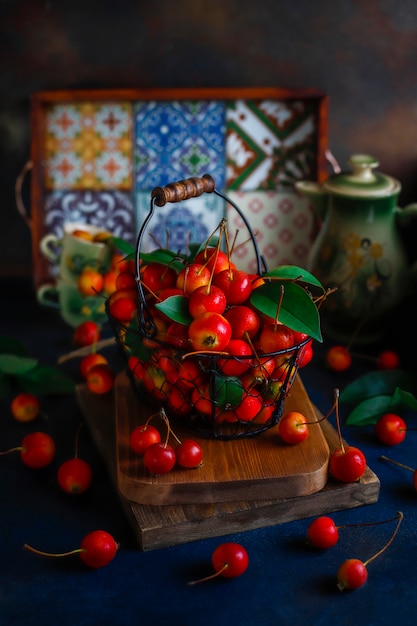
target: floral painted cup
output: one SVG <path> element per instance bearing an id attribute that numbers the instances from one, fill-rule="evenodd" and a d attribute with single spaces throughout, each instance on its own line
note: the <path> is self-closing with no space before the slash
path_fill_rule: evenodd
<path id="1" fill-rule="evenodd" d="M 110 268 L 112 253 L 112 247 L 108 242 L 111 233 L 94 226 L 78 223 L 65 223 L 61 238 L 51 232 L 40 241 L 40 250 L 50 263 L 57 265 L 58 274 L 62 279 L 74 282 L 85 267 L 92 267 L 104 274 Z"/>
<path id="2" fill-rule="evenodd" d="M 40 304 L 51 307 L 59 311 L 63 320 L 72 327 L 75 328 L 85 321 L 91 320 L 101 324 L 107 320 L 105 309 L 105 300 L 101 295 L 84 296 L 80 293 L 76 285 L 65 281 L 61 279 L 57 279 L 56 284 L 45 284 L 40 287 L 37 292 L 37 299 Z"/>

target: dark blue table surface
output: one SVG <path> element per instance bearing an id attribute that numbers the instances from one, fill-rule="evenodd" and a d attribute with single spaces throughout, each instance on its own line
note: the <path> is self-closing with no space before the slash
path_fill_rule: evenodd
<path id="1" fill-rule="evenodd" d="M 86 429 L 81 430 L 80 455 L 92 465 L 94 478 L 90 491 L 81 496 L 71 497 L 60 491 L 56 481 L 57 464 L 73 455 L 75 431 L 83 418 L 75 397 L 56 395 L 43 398 L 43 409 L 47 416 L 29 424 L 18 423 L 11 417 L 8 402 L 1 402 L 0 431 L 0 448 L 4 450 L 17 445 L 28 431 L 41 429 L 50 432 L 57 441 L 57 456 L 50 468 L 34 471 L 25 467 L 17 454 L 0 457 L 0 507 L 0 624 L 37 625 L 154 625 L 161 624 L 185 626 L 238 624 L 285 625 L 404 624 L 415 624 L 417 607 L 417 495 L 413 489 L 411 472 L 380 462 L 379 455 L 386 454 L 412 467 L 417 466 L 417 431 L 410 431 L 402 444 L 392 449 L 377 443 L 371 427 L 345 429 L 343 433 L 350 443 L 361 448 L 382 483 L 378 503 L 336 512 L 333 516 L 337 524 L 379 521 L 392 517 L 400 510 L 404 512 L 404 521 L 392 545 L 384 554 L 369 565 L 369 578 L 364 587 L 353 592 L 340 592 L 336 586 L 336 570 L 346 558 L 368 559 L 388 540 L 394 525 L 366 526 L 341 530 L 339 543 L 329 551 L 315 551 L 307 545 L 305 539 L 309 519 L 148 552 L 140 552 L 104 463 Z M 0 311 L 1 333 L 18 338 L 26 345 L 31 355 L 46 364 L 55 365 L 57 357 L 71 350 L 72 330 L 62 322 L 56 312 L 38 306 L 30 280 L 7 279 L 1 282 L 2 300 Z M 87 569 L 78 558 L 50 559 L 35 556 L 22 548 L 25 542 L 45 550 L 59 552 L 78 547 L 83 535 L 97 528 L 109 531 L 121 545 L 116 557 L 108 566 L 98 570 Z M 210 556 L 215 547 L 226 539 L 242 543 L 249 553 L 250 564 L 246 574 L 234 580 L 219 579 L 192 587 L 186 582 L 211 571 Z M 324 347 L 317 347 L 314 360 L 303 372 L 302 377 L 311 399 L 325 413 L 331 404 L 334 386 L 340 388 L 363 371 L 364 363 L 345 374 L 333 375 L 323 366 Z M 404 322 L 387 331 L 386 344 L 408 354 L 409 343 Z M 73 377 L 79 376 L 73 361 L 62 367 Z M 407 416 L 411 427 L 416 415 Z"/>

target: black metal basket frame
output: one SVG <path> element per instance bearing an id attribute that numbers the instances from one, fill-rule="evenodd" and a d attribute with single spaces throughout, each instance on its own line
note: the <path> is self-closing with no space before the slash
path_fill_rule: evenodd
<path id="1" fill-rule="evenodd" d="M 231 205 L 238 213 L 248 231 L 255 254 L 258 274 L 261 278 L 267 268 L 264 258 L 260 254 L 254 233 L 246 217 L 238 205 L 225 194 L 217 189 L 211 176 L 207 174 L 200 179 L 189 179 L 170 184 L 165 187 L 157 187 L 151 192 L 150 209 L 139 231 L 136 243 L 135 259 L 139 304 L 137 319 L 137 329 L 143 340 L 151 340 L 162 349 L 170 350 L 179 358 L 183 359 L 187 352 L 162 341 L 155 336 L 157 329 L 147 302 L 143 286 L 140 280 L 141 262 L 141 254 L 144 235 L 154 215 L 156 207 L 162 207 L 168 202 L 176 202 L 196 197 L 206 192 L 213 192 Z M 273 399 L 274 409 L 269 419 L 264 424 L 254 421 L 238 421 L 227 427 L 216 424 L 216 377 L 221 375 L 218 365 L 219 358 L 226 360 L 250 360 L 254 356 L 244 356 L 224 355 L 212 354 L 208 351 L 195 357 L 203 371 L 209 375 L 212 406 L 212 413 L 211 417 L 194 412 L 189 420 L 193 430 L 203 436 L 225 440 L 229 440 L 258 435 L 277 424 L 282 414 L 285 396 L 290 388 L 298 368 L 298 359 L 309 339 L 289 349 L 262 355 L 262 359 L 275 358 L 282 356 L 288 357 L 285 374 L 279 395 Z M 139 395 L 146 396 L 143 386 L 138 385 L 138 379 L 129 372 L 133 384 Z M 115 332 L 119 331 L 122 324 L 116 323 Z M 125 327 L 125 332 L 133 330 Z"/>

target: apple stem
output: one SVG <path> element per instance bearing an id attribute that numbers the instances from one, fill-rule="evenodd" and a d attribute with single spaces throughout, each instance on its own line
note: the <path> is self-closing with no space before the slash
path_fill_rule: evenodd
<path id="1" fill-rule="evenodd" d="M 42 556 L 58 558 L 70 556 L 81 553 L 81 552 L 85 552 L 85 549 L 79 548 L 69 551 L 62 553 L 50 553 L 39 550 L 27 544 L 24 544 L 24 548 L 29 551 L 38 555 Z"/>
<path id="2" fill-rule="evenodd" d="M 0 455 L 5 455 L 14 452 L 20 452 L 24 449 L 22 446 L 19 446 L 12 448 L 8 450 L 0 452 Z"/>
<path id="3" fill-rule="evenodd" d="M 399 514 L 397 513 L 398 514 L 394 517 L 389 519 L 371 522 L 363 522 L 355 523 L 340 525 L 335 528 L 339 529 L 343 529 L 346 528 L 353 527 L 372 526 L 385 524 L 398 520 Z"/>
<path id="4" fill-rule="evenodd" d="M 152 240 L 156 246 L 158 248 L 162 248 L 164 247 L 157 237 L 151 232 L 149 232 L 149 236 Z"/>
<path id="5" fill-rule="evenodd" d="M 410 471 L 414 472 L 415 470 L 409 466 L 406 465 L 382 455 L 382 456 L 379 457 L 381 461 L 382 460 L 387 461 L 405 469 Z"/>
<path id="6" fill-rule="evenodd" d="M 180 444 L 182 443 L 173 430 L 172 430 L 168 417 L 165 412 L 164 408 L 161 408 L 159 414 L 162 419 L 165 423 L 167 428 L 167 434 L 166 439 L 164 444 L 165 448 L 168 444 L 169 438 L 171 434 L 175 438 L 179 445 Z"/>
<path id="7" fill-rule="evenodd" d="M 239 232 L 240 232 L 239 229 L 236 229 L 233 239 L 232 244 L 230 250 L 230 258 L 236 249 L 236 243 Z M 244 242 L 240 245 L 243 245 L 247 242 Z"/>
<path id="8" fill-rule="evenodd" d="M 204 293 L 208 294 L 210 293 L 211 287 L 215 272 L 216 265 L 219 254 L 220 248 L 221 240 L 219 237 L 215 250 L 215 259 L 211 270 L 209 282 L 208 281 L 206 292 Z M 215 234 L 213 233 L 208 240 L 205 249 L 205 253 L 207 256 L 207 249 L 209 244 L 210 238 Z M 206 262 L 203 267 L 206 267 L 210 260 L 211 260 L 211 256 L 210 258 L 207 258 Z"/>
<path id="9" fill-rule="evenodd" d="M 65 362 L 74 358 L 82 357 L 88 355 L 92 349 L 91 345 L 89 345 L 70 352 L 58 358 L 57 363 L 60 364 Z M 103 339 L 95 343 L 95 351 L 100 350 L 109 346 L 114 345 L 115 341 L 114 336 L 109 338 Z"/>
<path id="10" fill-rule="evenodd" d="M 236 232 L 232 246 L 231 250 L 231 254 L 235 253 L 234 252 L 248 243 L 252 242 L 252 238 L 250 237 L 249 237 L 238 245 L 239 246 L 235 246 L 236 239 L 239 232 L 239 229 L 237 229 Z M 254 234 L 255 240 L 258 235 L 259 235 L 259 231 L 258 230 L 254 230 Z"/>
<path id="11" fill-rule="evenodd" d="M 260 358 L 256 349 L 248 332 L 249 331 L 245 331 L 244 336 L 251 349 L 257 363 L 260 367 L 262 366 Z"/>
<path id="12" fill-rule="evenodd" d="M 404 517 L 403 513 L 400 510 L 397 514 L 397 524 L 389 540 L 385 545 L 383 548 L 382 548 L 375 554 L 366 561 L 363 563 L 366 568 L 368 566 L 367 565 L 378 557 L 390 546 L 394 539 L 398 531 L 402 521 Z"/>
<path id="13" fill-rule="evenodd" d="M 318 297 L 313 299 L 313 300 L 319 310 L 321 306 L 328 296 L 337 291 L 337 287 L 335 288 L 331 288 L 327 289 L 325 293 Z"/>
<path id="14" fill-rule="evenodd" d="M 223 573 L 228 567 L 228 563 L 224 563 L 223 567 L 212 574 L 203 578 L 197 580 L 191 581 L 190 580 L 187 584 L 191 586 L 197 584 L 211 580 L 217 577 Z"/>
<path id="15" fill-rule="evenodd" d="M 224 217 L 220 223 L 220 235 L 223 236 L 225 241 L 229 266 L 229 274 L 232 280 L 233 274 L 231 263 L 231 257 L 234 244 L 236 240 L 237 234 L 240 231 L 236 231 L 234 240 L 232 246 L 230 246 L 229 235 L 227 227 L 227 221 Z"/>
<path id="16" fill-rule="evenodd" d="M 183 357 L 180 358 L 185 359 L 189 357 L 193 357 L 201 355 L 218 356 L 230 356 L 230 353 L 223 351 L 218 351 L 212 350 L 208 351 L 204 350 L 199 350 L 201 351 L 196 351 L 187 353 L 181 356 Z"/>
<path id="17" fill-rule="evenodd" d="M 146 427 L 150 422 L 153 419 L 158 416 L 159 418 L 160 416 L 160 412 L 156 413 L 155 413 L 150 416 L 147 420 L 145 424 Z"/>
<path id="18" fill-rule="evenodd" d="M 342 436 L 341 429 L 339 413 L 339 397 L 340 393 L 338 388 L 334 388 L 334 405 L 336 421 L 338 436 L 341 450 L 343 454 L 345 453 L 345 449 Z"/>
<path id="19" fill-rule="evenodd" d="M 166 266 L 161 275 L 161 277 L 162 281 L 165 277 L 167 273 L 170 269 L 173 263 L 174 263 L 174 259 L 172 259 Z M 138 280 L 137 278 L 136 280 Z"/>
<path id="20" fill-rule="evenodd" d="M 227 222 L 226 218 L 222 218 L 219 224 L 216 228 L 208 238 L 206 247 L 207 248 L 211 239 L 215 234 L 218 229 L 219 235 L 218 241 L 216 247 L 216 262 L 218 256 L 222 239 L 224 237 L 226 245 L 228 261 L 229 263 L 229 271 L 231 271 L 231 266 L 230 266 L 232 250 L 233 249 L 234 241 L 231 249 L 230 247 L 227 228 Z M 215 263 L 214 263 L 212 272 L 209 283 L 211 285 L 214 274 Z M 236 239 L 237 234 L 236 232 L 235 239 Z"/>
<path id="21" fill-rule="evenodd" d="M 146 285 L 142 280 L 138 280 L 138 283 L 147 290 L 148 293 L 157 300 L 161 302 L 161 298 Z"/>
<path id="22" fill-rule="evenodd" d="M 307 425 L 310 425 L 317 424 L 329 418 L 332 413 L 336 408 L 337 401 L 336 394 L 335 395 L 335 399 L 329 411 L 319 419 L 312 422 L 306 422 Z"/>
<path id="23" fill-rule="evenodd" d="M 278 325 L 279 322 L 278 321 L 279 315 L 281 308 L 284 295 L 284 289 L 285 291 L 284 285 L 281 285 L 280 290 L 280 296 L 277 307 L 277 311 L 275 317 L 275 321 L 274 328 L 276 329 Z"/>
<path id="24" fill-rule="evenodd" d="M 188 265 L 187 265 L 184 270 L 184 278 L 183 291 L 185 295 L 186 293 L 188 276 L 189 274 L 189 269 L 190 269 Z"/>

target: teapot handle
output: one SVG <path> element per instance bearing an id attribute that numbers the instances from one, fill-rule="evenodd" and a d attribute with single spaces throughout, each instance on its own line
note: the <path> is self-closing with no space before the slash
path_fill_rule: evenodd
<path id="1" fill-rule="evenodd" d="M 398 218 L 399 222 L 403 225 L 407 225 L 411 219 L 417 217 L 417 203 L 412 203 L 407 205 L 403 208 L 396 207 L 394 210 L 395 217 Z"/>
<path id="2" fill-rule="evenodd" d="M 398 218 L 401 225 L 407 225 L 411 220 L 413 218 L 417 217 L 417 203 L 414 203 L 407 205 L 403 208 L 395 207 L 395 216 Z M 417 280 L 417 260 L 410 266 L 410 273 L 412 280 Z"/>

